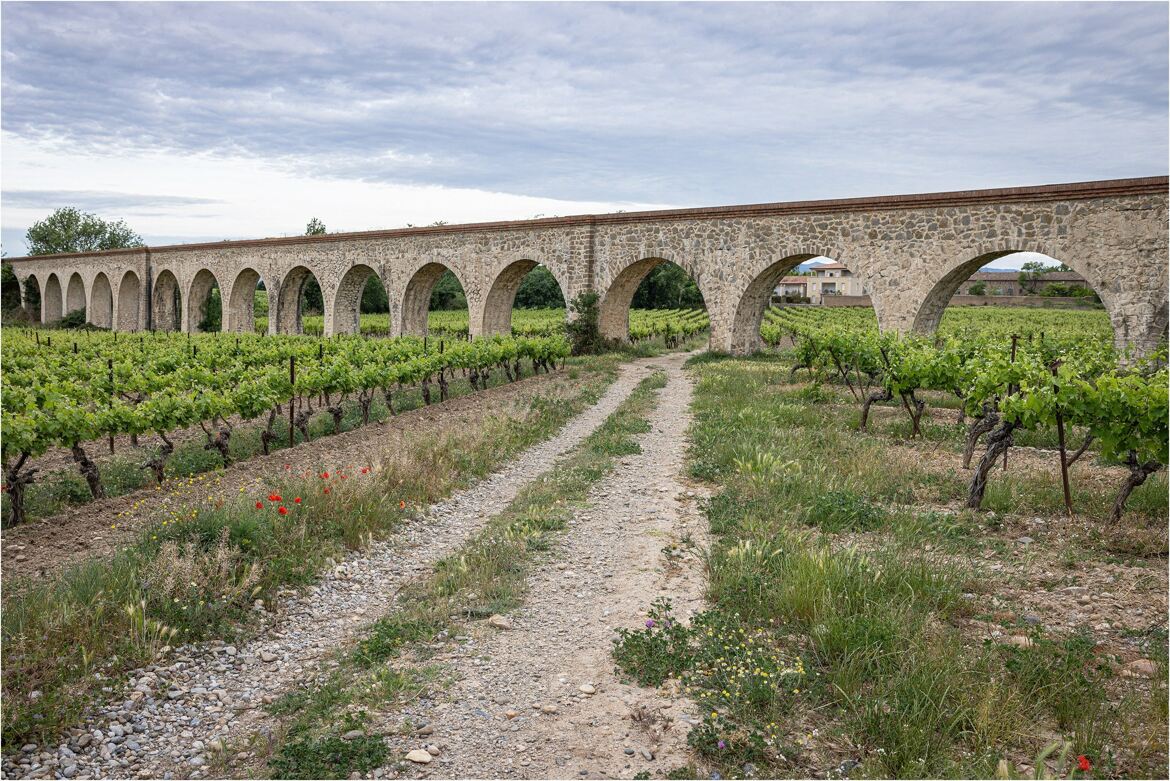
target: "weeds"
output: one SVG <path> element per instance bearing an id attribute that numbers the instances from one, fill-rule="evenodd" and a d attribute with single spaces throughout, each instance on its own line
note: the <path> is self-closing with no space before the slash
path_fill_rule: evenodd
<path id="1" fill-rule="evenodd" d="M 999 514 L 906 509 L 956 501 L 964 495 L 962 472 L 931 470 L 923 455 L 929 449 L 957 452 L 962 446 L 960 428 L 945 423 L 924 426 L 926 444 L 908 446 L 856 432 L 853 418 L 826 411 L 823 403 L 841 395 L 832 385 L 790 386 L 785 360 L 758 356 L 750 360 L 705 359 L 691 362 L 698 375 L 690 466 L 692 475 L 721 485 L 706 507 L 714 542 L 706 557 L 711 608 L 684 629 L 685 643 L 665 633 L 663 605 L 655 602 L 655 627 L 618 633 L 614 659 L 629 677 L 650 684 L 677 675 L 707 713 L 689 739 L 704 759 L 726 777 L 818 773 L 835 747 L 821 746 L 816 766 L 798 764 L 816 740 L 793 733 L 812 713 L 862 752 L 858 772 L 869 777 L 1004 776 L 1003 756 L 1035 756 L 1037 740 L 1059 730 L 1076 760 L 1046 755 L 1057 773 L 1079 772 L 1081 758 L 1103 774 L 1119 771 L 1119 748 L 1139 774 L 1165 774 L 1164 738 L 1140 724 L 1144 717 L 1165 730 L 1165 687 L 1161 684 L 1121 706 L 1110 693 L 1110 671 L 1090 638 L 1050 639 L 1035 631 L 1031 647 L 979 646 L 958 629 L 974 603 L 963 596 L 987 590 L 982 574 L 958 557 L 930 551 L 994 547 L 983 533 L 1019 512 L 1060 513 L 1060 484 L 1024 473 L 996 481 L 987 497 Z M 710 628 L 735 677 L 703 675 L 702 652 L 704 628 Z M 789 671 L 784 687 L 759 686 L 765 648 Z M 1099 543 L 1165 553 L 1161 534 L 1141 543 L 1134 534 Z M 1144 495 L 1134 503 L 1165 523 L 1165 483 L 1159 496 Z M 758 636 L 763 646 L 751 650 L 751 670 L 734 666 L 736 644 Z M 1073 500 L 1090 515 L 1104 517 L 1108 507 L 1082 491 Z M 858 764 L 838 754 L 843 774 Z"/>

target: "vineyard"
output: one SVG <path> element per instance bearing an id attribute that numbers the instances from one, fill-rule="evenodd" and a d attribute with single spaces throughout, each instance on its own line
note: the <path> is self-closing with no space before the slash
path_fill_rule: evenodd
<path id="1" fill-rule="evenodd" d="M 697 309 L 642 310 L 630 310 L 630 341 L 635 343 L 661 337 L 671 346 L 708 329 L 709 323 L 706 311 Z M 548 336 L 563 333 L 566 314 L 564 309 L 515 309 L 512 314 L 512 335 L 524 337 L 535 336 Z M 428 317 L 429 334 L 449 338 L 467 338 L 469 330 L 467 310 L 431 311 Z M 388 336 L 390 328 L 389 314 L 361 314 L 361 334 L 368 336 Z M 323 332 L 323 316 L 311 315 L 303 319 L 304 333 L 318 335 Z M 267 329 L 267 317 L 257 317 L 257 329 L 260 333 Z"/>
<path id="2" fill-rule="evenodd" d="M 949 309 L 937 334 L 928 337 L 879 334 L 871 310 L 773 308 L 766 314 L 762 334 L 768 344 L 791 343 L 795 356 L 794 377 L 802 369 L 818 380 L 830 379 L 845 386 L 859 407 L 859 428 L 865 432 L 874 403 L 900 403 L 909 418 L 912 438 L 919 436 L 927 402 L 922 393 L 937 392 L 957 398 L 963 417 L 971 416 L 966 437 L 964 465 L 968 467 L 981 440 L 987 444 L 971 482 L 967 506 L 981 508 L 992 466 L 1006 455 L 1015 438 L 1025 431 L 1056 430 L 1066 508 L 1072 514 L 1068 469 L 1094 444 L 1106 460 L 1126 465 L 1129 473 L 1117 493 L 1109 522 L 1119 521 L 1130 492 L 1167 463 L 1169 407 L 1166 346 L 1139 361 L 1116 352 L 1104 313 L 1043 310 Z M 1067 440 L 1074 430 L 1083 438 L 1075 444 Z"/>
<path id="3" fill-rule="evenodd" d="M 5 774 L 33 777 L 42 766 L 100 777 L 225 774 L 234 777 L 346 777 L 392 766 L 405 778 L 421 756 L 447 758 L 463 777 L 496 777 L 520 752 L 466 727 L 491 714 L 543 776 L 580 775 L 587 767 L 557 763 L 581 742 L 609 752 L 607 776 L 706 777 L 834 777 L 945 777 L 1073 777 L 1067 768 L 1091 766 L 1098 776 L 1164 777 L 1166 349 L 1140 360 L 1117 352 L 1102 312 L 950 309 L 936 335 L 879 334 L 870 310 L 790 307 L 768 310 L 761 331 L 771 350 L 745 359 L 664 351 L 709 327 L 702 310 L 632 311 L 630 341 L 656 344 L 570 359 L 561 310 L 514 310 L 512 336 L 467 340 L 467 312 L 432 312 L 428 339 L 6 330 L 2 362 L 6 523 L 35 520 L 6 530 L 6 580 Z M 91 500 L 122 495 L 124 503 L 93 502 L 72 515 L 40 512 L 51 461 Z M 445 656 L 455 674 L 441 681 L 410 659 L 474 638 L 476 656 Z M 150 491 L 124 490 L 103 454 L 112 439 Z M 681 707 L 685 689 L 688 725 L 664 731 L 652 714 Z M 237 709 L 223 721 L 206 715 L 227 700 Z M 566 717 L 591 727 L 564 740 Z M 203 453 L 198 476 L 183 461 L 193 449 Z M 67 568 L 42 564 L 54 553 L 70 556 Z M 264 751 L 252 753 L 261 729 L 273 736 Z M 368 336 L 387 318 L 362 316 Z M 633 707 L 635 729 L 613 718 Z"/>
<path id="4" fill-rule="evenodd" d="M 13 524 L 24 521 L 24 491 L 37 478 L 29 462 L 53 447 L 68 448 L 94 499 L 106 495 L 101 473 L 83 443 L 124 435 L 156 435 L 162 444 L 144 465 L 161 484 L 175 446 L 170 437 L 176 432 L 199 426 L 206 436 L 207 448 L 219 454 L 225 466 L 231 461 L 229 445 L 235 422 L 261 420 L 265 427 L 260 436 L 265 454 L 277 437 L 274 424 L 287 417 L 289 441 L 298 430 L 303 441 L 309 439 L 308 421 L 318 410 L 330 414 L 338 431 L 347 400 L 356 402 L 366 423 L 375 397 L 380 398 L 393 415 L 395 394 L 417 386 L 430 404 L 433 387 L 439 400 L 447 399 L 449 381 L 456 375 L 467 378 L 474 390 L 487 385 L 493 371 L 518 378 L 526 361 L 533 372 L 548 371 L 569 354 L 568 344 L 561 335 L 429 342 L 415 338 L 374 340 L 348 336 L 329 340 L 292 336 L 83 333 L 72 339 L 6 328 L 3 355 L 3 452 L 5 488 Z"/>

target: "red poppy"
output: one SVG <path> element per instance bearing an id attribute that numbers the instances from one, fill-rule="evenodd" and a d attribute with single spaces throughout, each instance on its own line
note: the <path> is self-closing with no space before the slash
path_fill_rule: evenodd
<path id="1" fill-rule="evenodd" d="M 343 480 L 347 479 L 347 475 L 343 474 L 342 474 L 338 476 L 341 478 L 339 479 Z"/>
<path id="2" fill-rule="evenodd" d="M 361 469 L 361 473 L 364 474 L 368 473 L 369 471 L 369 467 L 364 467 Z"/>
<path id="3" fill-rule="evenodd" d="M 268 498 L 270 502 L 277 502 L 281 501 L 281 496 L 277 494 L 269 494 Z"/>
<path id="4" fill-rule="evenodd" d="M 290 470 L 291 468 L 291 464 L 287 463 L 283 466 L 286 470 Z"/>
<path id="5" fill-rule="evenodd" d="M 288 513 L 288 509 L 284 506 L 283 505 L 278 508 L 279 515 L 287 515 Z"/>
<path id="6" fill-rule="evenodd" d="M 1081 771 L 1088 772 L 1091 768 L 1091 764 L 1088 758 L 1084 755 L 1079 755 L 1077 758 L 1078 767 Z"/>
<path id="7" fill-rule="evenodd" d="M 329 477 L 329 473 L 328 471 L 321 473 L 321 478 L 324 479 L 328 479 Z"/>
<path id="8" fill-rule="evenodd" d="M 400 509 L 405 509 L 406 505 L 405 501 L 404 500 L 400 500 Z"/>
<path id="9" fill-rule="evenodd" d="M 330 490 L 327 486 L 324 490 L 325 495 L 330 493 Z"/>
<path id="10" fill-rule="evenodd" d="M 259 501 L 257 501 L 255 505 L 256 509 L 263 509 L 263 503 Z"/>
<path id="11" fill-rule="evenodd" d="M 302 502 L 301 496 L 300 498 L 299 496 L 294 498 L 294 503 L 298 504 Z"/>

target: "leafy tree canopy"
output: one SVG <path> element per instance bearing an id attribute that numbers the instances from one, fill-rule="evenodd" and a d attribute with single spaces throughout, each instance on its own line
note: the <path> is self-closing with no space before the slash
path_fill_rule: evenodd
<path id="1" fill-rule="evenodd" d="M 305 235 L 324 235 L 327 231 L 325 224 L 316 217 L 312 217 L 306 225 Z"/>
<path id="2" fill-rule="evenodd" d="M 456 276 L 448 269 L 439 279 L 433 288 L 429 306 L 429 310 L 458 310 L 467 308 L 466 298 L 463 289 Z"/>
<path id="3" fill-rule="evenodd" d="M 703 297 L 697 285 L 683 269 L 674 263 L 663 263 L 652 270 L 641 283 L 632 300 L 631 307 L 641 309 L 704 308 Z"/>
<path id="4" fill-rule="evenodd" d="M 546 267 L 538 265 L 525 275 L 521 282 L 514 301 L 514 307 L 522 309 L 549 308 L 564 308 L 565 302 L 562 291 L 553 274 Z"/>
<path id="5" fill-rule="evenodd" d="M 73 207 L 59 208 L 45 219 L 33 224 L 26 233 L 29 255 L 40 255 L 104 250 L 143 246 L 142 238 L 123 221 L 106 221 L 92 214 L 83 212 Z"/>

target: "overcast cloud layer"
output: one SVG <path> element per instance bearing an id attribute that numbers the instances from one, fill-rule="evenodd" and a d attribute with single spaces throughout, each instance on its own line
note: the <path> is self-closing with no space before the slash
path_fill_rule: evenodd
<path id="1" fill-rule="evenodd" d="M 8 254 L 23 254 L 23 230 L 57 206 L 74 205 L 131 222 L 151 243 L 188 238 L 214 239 L 297 233 L 313 214 L 336 230 L 663 206 L 693 206 L 1022 185 L 1161 174 L 1167 171 L 1167 5 L 1163 4 L 457 4 L 42 4 L 5 2 L 2 7 L 3 230 Z"/>

